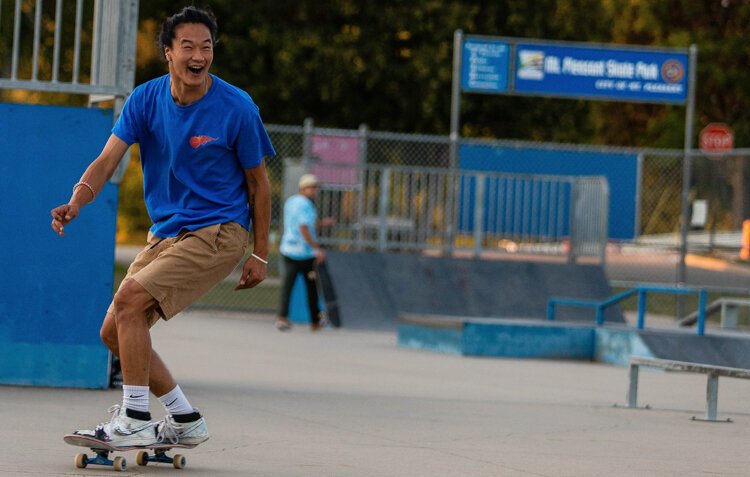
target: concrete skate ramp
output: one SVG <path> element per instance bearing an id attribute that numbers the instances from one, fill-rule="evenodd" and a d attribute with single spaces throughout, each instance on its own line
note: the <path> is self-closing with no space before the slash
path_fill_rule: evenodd
<path id="1" fill-rule="evenodd" d="M 596 265 L 559 264 L 528 261 L 481 260 L 427 257 L 418 255 L 369 252 L 331 252 L 327 253 L 327 264 L 339 304 L 343 327 L 357 329 L 396 330 L 399 313 L 405 313 L 480 318 L 521 318 L 545 319 L 547 300 L 553 296 L 587 299 L 604 299 L 612 295 L 603 267 Z M 593 310 L 559 307 L 556 317 L 558 321 L 594 322 Z M 620 308 L 613 307 L 605 314 L 605 321 L 613 323 L 625 323 Z"/>
<path id="2" fill-rule="evenodd" d="M 673 360 L 736 368 L 750 369 L 750 339 L 745 335 L 712 335 L 700 336 L 679 332 L 660 332 L 649 330 L 639 331 L 639 337 L 651 353 L 652 357 Z"/>

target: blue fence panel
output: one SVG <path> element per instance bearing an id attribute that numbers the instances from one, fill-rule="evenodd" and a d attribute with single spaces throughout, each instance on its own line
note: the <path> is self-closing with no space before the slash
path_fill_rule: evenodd
<path id="1" fill-rule="evenodd" d="M 461 169 L 524 174 L 579 176 L 606 176 L 610 186 L 609 222 L 608 237 L 615 239 L 632 239 L 636 236 L 638 171 L 638 158 L 636 154 L 611 153 L 533 148 L 522 148 L 494 145 L 465 144 L 460 146 L 460 157 L 459 164 Z M 494 199 L 514 202 L 514 208 L 518 209 L 521 204 L 517 203 L 525 196 L 519 191 L 506 191 L 504 198 L 499 196 Z M 469 192 L 466 197 L 472 205 L 459 204 L 459 224 L 462 219 L 461 212 L 473 209 L 473 192 Z M 534 220 L 534 217 L 519 218 L 513 220 Z M 473 219 L 468 218 L 469 222 L 473 225 Z M 564 222 L 567 231 L 567 218 Z M 528 200 L 535 195 L 531 193 Z"/>
<path id="2" fill-rule="evenodd" d="M 506 177 L 489 176 L 484 178 L 484 192 L 482 230 L 484 234 L 494 234 L 510 237 L 558 240 L 569 235 L 569 217 L 572 188 L 570 182 L 558 180 L 510 175 Z M 474 210 L 477 191 L 477 175 L 461 176 L 459 183 L 458 230 L 463 233 L 470 233 L 474 231 L 475 217 Z"/>
<path id="3" fill-rule="evenodd" d="M 115 230 L 117 205 L 117 187 L 108 184 L 94 203 L 86 207 L 79 218 L 66 228 L 66 237 L 61 238 L 52 231 L 49 210 L 69 199 L 71 189 L 87 166 L 99 153 L 109 134 L 113 119 L 111 110 L 48 106 L 0 104 L 0 203 L 5 231 L 0 237 L 3 270 L 0 280 L 0 383 L 7 384 L 102 388 L 108 385 L 108 352 L 99 340 L 99 328 L 112 296 Z"/>

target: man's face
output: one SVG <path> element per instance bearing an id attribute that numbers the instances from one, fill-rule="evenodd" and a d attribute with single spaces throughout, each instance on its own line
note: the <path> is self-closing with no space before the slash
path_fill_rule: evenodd
<path id="1" fill-rule="evenodd" d="M 318 185 L 315 185 L 311 186 L 305 187 L 300 190 L 301 194 L 312 200 L 313 199 L 314 199 L 317 194 L 318 190 Z"/>
<path id="2" fill-rule="evenodd" d="M 208 72 L 213 59 L 213 44 L 209 28 L 202 24 L 186 23 L 175 27 L 175 36 L 170 47 L 165 47 L 165 54 L 168 58 L 173 81 L 178 81 L 189 87 L 198 87 L 206 84 Z"/>

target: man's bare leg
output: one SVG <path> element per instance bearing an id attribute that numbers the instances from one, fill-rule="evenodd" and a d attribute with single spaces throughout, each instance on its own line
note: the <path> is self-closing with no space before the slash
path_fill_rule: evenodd
<path id="1" fill-rule="evenodd" d="M 123 375 L 123 384 L 137 386 L 148 386 L 151 360 L 151 340 L 148 319 L 149 312 L 157 306 L 157 301 L 137 282 L 131 279 L 126 281 L 117 292 L 114 299 L 115 309 L 115 322 L 117 330 L 117 340 Z"/>
<path id="2" fill-rule="evenodd" d="M 152 348 L 151 353 L 148 384 L 152 392 L 158 397 L 162 396 L 175 388 L 176 384 L 170 372 L 156 351 Z M 120 357 L 117 335 L 117 331 L 115 315 L 107 312 L 100 332 L 102 341 L 113 354 Z"/>

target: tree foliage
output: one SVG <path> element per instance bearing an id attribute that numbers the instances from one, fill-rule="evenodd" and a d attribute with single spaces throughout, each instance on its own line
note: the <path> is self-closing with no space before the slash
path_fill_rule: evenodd
<path id="1" fill-rule="evenodd" d="M 724 121 L 733 125 L 741 143 L 750 125 L 747 89 L 749 56 L 744 37 L 750 25 L 750 2 L 743 0 L 584 0 L 488 1 L 427 0 L 366 2 L 351 0 L 252 1 L 214 0 L 208 3 L 220 21 L 220 45 L 217 49 L 214 72 L 251 93 L 261 107 L 265 121 L 297 125 L 310 116 L 320 125 L 355 129 L 362 122 L 377 130 L 445 134 L 449 129 L 453 34 L 458 27 L 471 34 L 653 46 L 686 47 L 695 42 L 699 48 L 697 129 L 711 121 Z M 463 94 L 462 99 L 462 135 L 631 146 L 683 147 L 684 107 L 559 99 Z M 155 25 L 176 7 L 173 1 L 154 0 L 141 4 L 141 25 Z M 154 54 L 137 72 L 140 82 L 164 70 Z"/>

